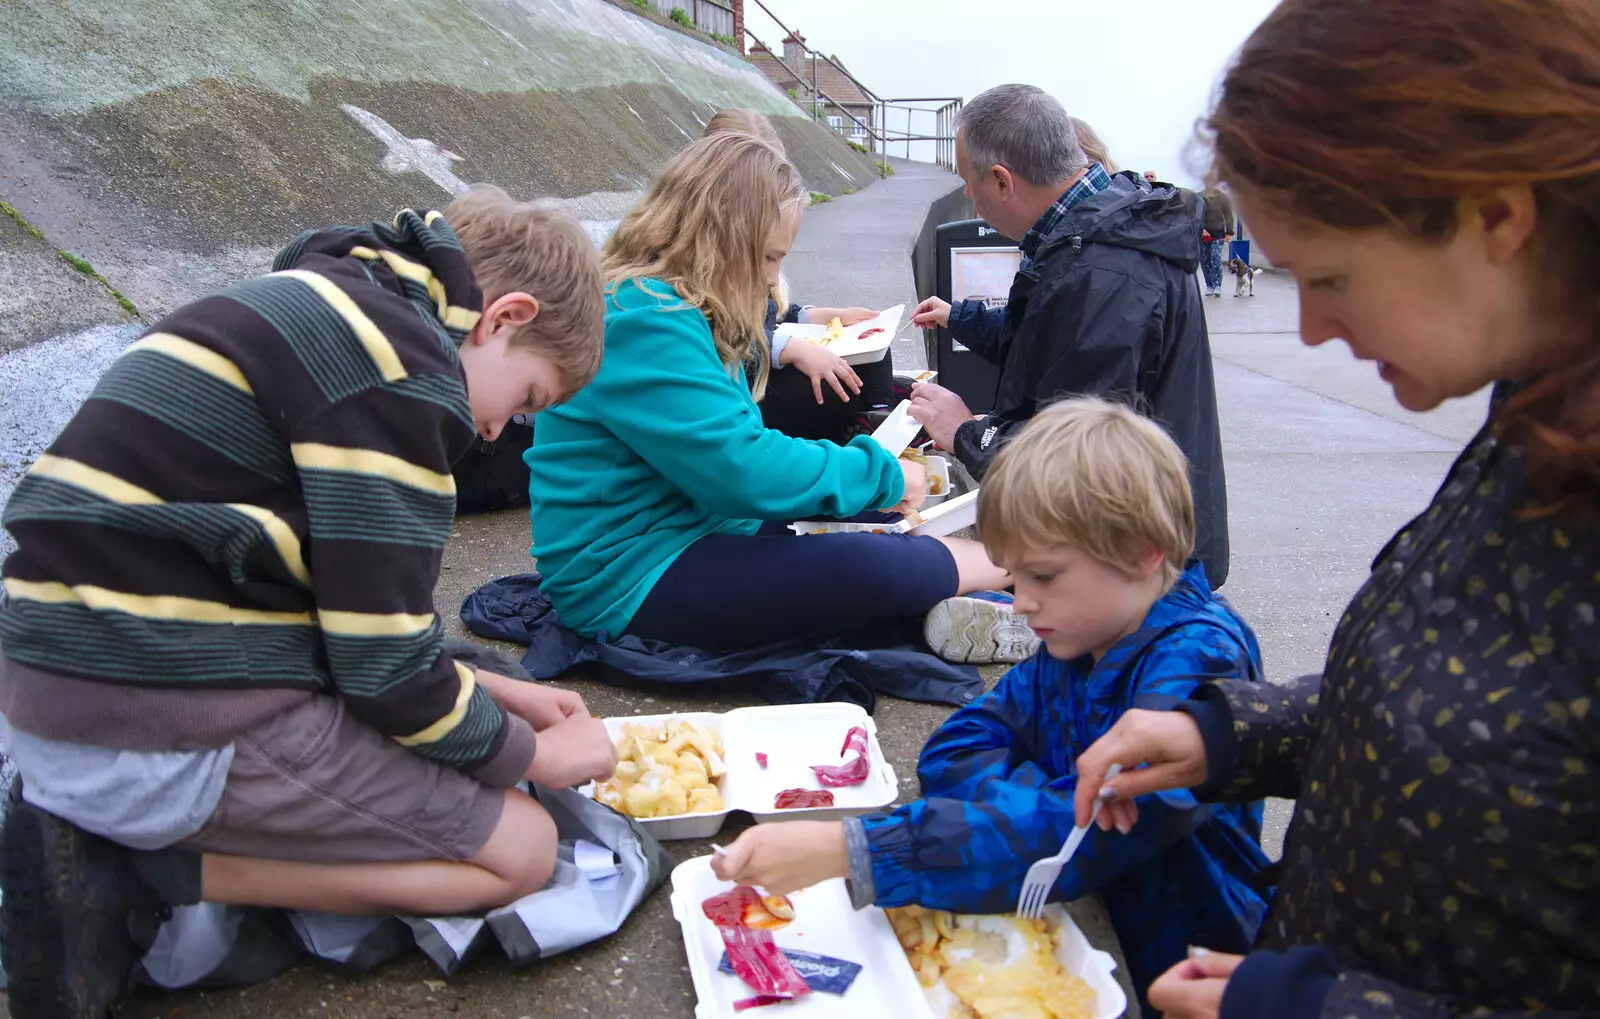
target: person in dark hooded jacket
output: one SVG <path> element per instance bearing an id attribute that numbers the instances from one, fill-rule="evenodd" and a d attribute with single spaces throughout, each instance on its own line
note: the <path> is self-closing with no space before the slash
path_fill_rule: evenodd
<path id="1" fill-rule="evenodd" d="M 957 164 L 977 213 L 1000 233 L 1020 239 L 1024 257 L 1005 308 L 991 310 L 978 300 L 949 304 L 936 297 L 922 301 L 913 318 L 920 327 L 948 326 L 954 339 L 1001 368 L 994 410 L 980 418 L 953 392 L 934 383 L 914 389 L 912 413 L 941 447 L 951 450 L 980 481 L 1000 447 L 1044 405 L 1062 396 L 1091 394 L 1128 399 L 1167 428 L 1187 457 L 1197 516 L 1196 553 L 1213 588 L 1225 583 L 1229 565 L 1226 485 L 1208 333 L 1197 283 L 1203 203 L 1192 192 L 1148 183 L 1131 173 L 1107 174 L 1102 165 L 1088 163 L 1065 111 L 1055 99 L 1032 85 L 1002 85 L 983 93 L 962 109 L 957 121 Z"/>

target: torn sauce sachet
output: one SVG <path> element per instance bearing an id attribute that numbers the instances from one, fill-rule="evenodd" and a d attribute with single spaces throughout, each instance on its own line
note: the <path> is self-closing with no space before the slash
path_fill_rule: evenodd
<path id="1" fill-rule="evenodd" d="M 792 903 L 784 896 L 763 896 L 749 886 L 739 886 L 703 901 L 702 910 L 716 927 L 722 939 L 734 972 L 757 996 L 740 1003 L 745 1008 L 775 1003 L 811 993 L 809 986 L 775 944 L 771 931 L 786 925 L 795 917 Z"/>
<path id="2" fill-rule="evenodd" d="M 857 726 L 848 731 L 840 756 L 848 754 L 853 750 L 857 756 L 844 765 L 813 765 L 811 769 L 820 783 L 826 786 L 837 787 L 860 784 L 866 781 L 870 772 L 870 763 L 867 752 L 868 738 L 865 728 Z"/>

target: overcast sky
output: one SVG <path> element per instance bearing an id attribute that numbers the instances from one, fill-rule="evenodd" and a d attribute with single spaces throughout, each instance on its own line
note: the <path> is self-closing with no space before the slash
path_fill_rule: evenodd
<path id="1" fill-rule="evenodd" d="M 1132 3 L 1101 3 L 1090 0 L 762 0 L 774 13 L 818 50 L 836 55 L 862 83 L 883 97 L 956 96 L 968 99 L 992 85 L 1015 81 L 1038 85 L 1057 97 L 1069 113 L 1093 124 L 1122 168 L 1157 170 L 1165 180 L 1193 184 L 1199 180 L 1183 159 L 1183 151 L 1230 56 L 1274 5 L 1276 0 L 1142 0 Z M 747 27 L 776 51 L 783 35 L 754 0 L 747 0 Z M 913 130 L 931 134 L 933 117 L 918 116 Z M 890 111 L 890 129 L 904 128 L 903 114 Z"/>

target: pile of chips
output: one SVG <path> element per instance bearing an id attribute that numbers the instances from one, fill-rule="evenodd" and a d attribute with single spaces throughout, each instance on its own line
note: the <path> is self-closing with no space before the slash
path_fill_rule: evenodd
<path id="1" fill-rule="evenodd" d="M 718 783 L 726 772 L 720 733 L 681 719 L 668 719 L 656 725 L 626 724 L 616 746 L 619 763 L 613 777 L 597 787 L 595 799 L 635 818 L 655 818 L 691 813 L 713 813 L 726 809 Z"/>

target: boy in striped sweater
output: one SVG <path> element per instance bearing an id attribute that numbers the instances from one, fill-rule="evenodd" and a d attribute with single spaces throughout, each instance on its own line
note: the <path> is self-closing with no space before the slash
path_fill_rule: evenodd
<path id="1" fill-rule="evenodd" d="M 22 775 L 4 830 L 3 956 L 14 1019 L 100 1019 L 121 993 L 143 948 L 129 937 L 130 920 L 196 901 L 354 913 L 450 914 L 501 906 L 546 884 L 558 843 L 552 818 L 513 786 L 525 779 L 556 788 L 610 775 L 616 759 L 605 730 L 576 694 L 472 670 L 446 657 L 432 596 L 456 505 L 450 467 L 479 434 L 492 442 L 508 419 L 558 402 L 593 378 L 602 357 L 602 284 L 597 254 L 580 223 L 548 206 L 514 203 L 496 189 L 476 189 L 444 210 L 302 235 L 278 256 L 272 272 L 182 307 L 129 347 L 18 486 L 2 517 L 19 547 L 5 562 L 0 612 L 0 739 Z"/>

